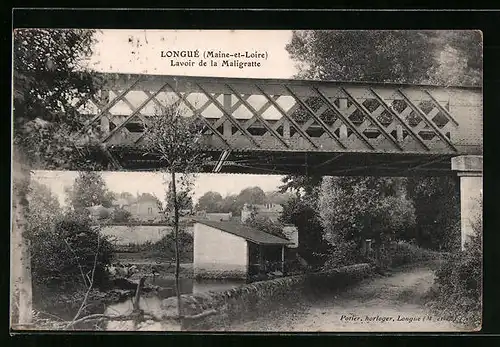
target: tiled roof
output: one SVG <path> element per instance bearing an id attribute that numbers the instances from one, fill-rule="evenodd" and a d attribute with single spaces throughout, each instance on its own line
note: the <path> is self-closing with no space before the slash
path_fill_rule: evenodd
<path id="1" fill-rule="evenodd" d="M 240 223 L 232 222 L 220 222 L 204 220 L 196 220 L 197 223 L 203 224 L 243 238 L 249 241 L 257 244 L 268 245 L 283 245 L 292 244 L 293 242 L 270 234 L 260 230 L 244 225 Z"/>

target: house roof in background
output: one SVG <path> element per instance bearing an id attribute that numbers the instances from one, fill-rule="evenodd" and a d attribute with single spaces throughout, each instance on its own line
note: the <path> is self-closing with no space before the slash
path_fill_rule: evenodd
<path id="1" fill-rule="evenodd" d="M 240 223 L 225 221 L 226 222 L 221 222 L 202 220 L 195 219 L 196 223 L 204 224 L 204 225 L 215 228 L 220 230 L 243 238 L 250 242 L 262 245 L 286 245 L 294 243 L 283 238 L 275 236 L 260 230 L 244 225 Z"/>

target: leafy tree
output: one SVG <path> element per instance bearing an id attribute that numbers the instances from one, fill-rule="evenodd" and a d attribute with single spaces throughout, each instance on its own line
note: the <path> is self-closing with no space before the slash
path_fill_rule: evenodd
<path id="1" fill-rule="evenodd" d="M 323 31 L 295 31 L 290 42 L 286 48 L 290 55 L 298 64 L 299 70 L 297 78 L 328 80 L 406 83 L 428 83 L 446 85 L 480 85 L 482 70 L 482 40 L 480 31 L 341 31 L 337 30 Z M 401 238 L 424 238 L 425 233 L 433 232 L 435 242 L 451 243 L 447 235 L 453 234 L 449 227 L 455 223 L 450 221 L 453 214 L 445 201 L 454 201 L 453 192 L 449 189 L 452 178 L 443 178 L 440 184 L 434 185 L 430 184 L 429 191 L 425 192 L 428 180 L 424 178 L 408 179 L 424 189 L 420 193 L 410 192 L 409 197 L 413 199 L 419 223 L 424 221 L 425 210 L 433 211 L 430 215 L 437 216 L 434 212 L 439 211 L 440 218 L 433 218 L 437 226 L 426 232 L 425 227 L 418 228 L 416 235 L 414 229 L 409 229 Z M 318 190 L 318 178 L 287 176 L 285 180 L 284 188 L 308 195 Z M 364 178 L 352 178 L 352 183 L 363 184 Z M 301 112 L 296 112 L 293 116 L 297 118 L 303 116 Z M 428 240 L 421 240 L 423 244 L 433 244 Z M 405 180 L 400 180 L 400 184 L 404 184 Z M 442 230 L 436 230 L 438 224 Z M 438 196 L 443 198 L 433 199 Z"/>
<path id="2" fill-rule="evenodd" d="M 259 187 L 249 187 L 240 191 L 240 193 L 236 195 L 230 195 L 224 198 L 222 202 L 220 211 L 226 213 L 231 212 L 236 216 L 240 215 L 243 208 L 246 203 L 251 205 L 258 204 L 263 204 L 267 202 L 267 197 L 263 190 Z"/>
<path id="3" fill-rule="evenodd" d="M 264 191 L 259 187 L 250 187 L 242 190 L 238 195 L 237 199 L 237 203 L 242 205 L 246 203 L 249 204 L 264 204 L 266 201 L 266 195 Z"/>
<path id="4" fill-rule="evenodd" d="M 482 39 L 480 31 L 420 31 L 412 30 L 380 31 L 308 30 L 306 31 L 294 31 L 291 41 L 286 47 L 291 57 L 299 63 L 299 77 L 325 80 L 386 82 L 401 83 L 426 83 L 430 82 L 448 84 L 455 82 L 462 85 L 481 84 L 480 73 L 482 69 Z M 443 59 L 442 52 L 449 52 L 455 62 L 464 61 L 463 67 L 456 71 L 460 77 L 454 81 L 446 80 L 452 76 L 445 74 L 451 66 Z"/>
<path id="5" fill-rule="evenodd" d="M 177 196 L 176 200 L 179 208 L 179 213 L 183 210 L 187 210 L 191 211 L 193 208 L 193 203 L 191 194 L 191 190 L 181 190 L 177 192 Z M 173 187 L 172 182 L 168 182 L 168 188 L 165 195 L 165 204 L 166 202 L 165 210 L 171 212 L 175 210 L 173 204 L 174 200 L 173 193 Z M 163 209 L 161 206 L 160 208 L 162 211 Z"/>
<path id="6" fill-rule="evenodd" d="M 287 175 L 282 178 L 282 184 L 279 188 L 281 192 L 289 191 L 299 196 L 303 196 L 309 199 L 317 198 L 322 180 L 322 176 L 312 175 L 303 176 L 291 175 Z"/>
<path id="7" fill-rule="evenodd" d="M 413 239 L 422 247 L 438 250 L 454 251 L 460 247 L 460 208 L 458 182 L 448 177 L 429 177 L 423 178 L 409 177 L 406 181 L 406 188 L 408 192 L 408 196 L 414 201 L 416 220 L 416 227 L 412 230 L 407 230 L 412 233 L 405 235 L 400 238 L 408 240 Z"/>
<path id="8" fill-rule="evenodd" d="M 454 30 L 452 31 L 442 31 L 435 34 L 433 38 L 438 49 L 436 56 L 437 64 L 430 69 L 429 73 L 429 82 L 434 84 L 447 85 L 481 86 L 482 82 L 483 45 L 481 32 L 470 30 Z"/>
<path id="9" fill-rule="evenodd" d="M 296 225 L 298 232 L 299 244 L 297 249 L 299 253 L 309 264 L 316 265 L 320 265 L 325 260 L 324 256 L 329 252 L 329 245 L 323 238 L 323 228 L 317 211 L 316 200 L 309 201 L 303 197 L 295 196 L 283 205 L 283 211 L 280 220 L 282 223 Z"/>
<path id="10" fill-rule="evenodd" d="M 89 171 L 78 172 L 78 175 L 74 182 L 72 187 L 66 189 L 67 201 L 69 206 L 70 206 L 76 211 L 80 212 L 89 207 L 100 205 L 107 207 L 111 207 L 114 199 L 113 193 L 109 192 L 106 186 L 106 184 L 99 172 Z"/>
<path id="11" fill-rule="evenodd" d="M 427 72 L 434 63 L 433 50 L 434 46 L 428 38 L 429 32 L 409 30 L 397 31 L 377 31 L 310 30 L 306 31 L 294 31 L 291 41 L 286 47 L 292 58 L 301 64 L 299 77 L 326 80 L 351 81 L 364 80 L 368 81 L 414 83 L 427 79 Z"/>
<path id="12" fill-rule="evenodd" d="M 397 239 L 399 231 L 412 228 L 415 223 L 414 208 L 412 202 L 407 198 L 404 190 L 401 186 L 399 180 L 391 178 L 361 177 L 329 177 L 324 179 L 320 193 L 319 208 L 322 224 L 324 228 L 324 237 L 334 248 L 343 252 L 344 243 L 350 247 L 349 255 L 355 255 L 352 251 L 360 248 L 365 239 L 372 239 L 375 243 L 377 249 L 381 251 L 388 245 L 389 241 Z"/>
<path id="13" fill-rule="evenodd" d="M 57 198 L 47 186 L 35 181 L 31 181 L 30 190 L 28 196 L 28 201 L 30 205 L 30 212 L 26 220 L 27 227 L 26 228 L 28 238 L 31 238 L 53 228 L 56 219 L 62 215 L 62 210 Z"/>
<path id="14" fill-rule="evenodd" d="M 83 153 L 88 153 L 75 147 L 72 135 L 81 128 L 85 119 L 80 115 L 74 102 L 76 99 L 83 100 L 94 94 L 99 83 L 94 74 L 83 68 L 83 62 L 92 52 L 94 30 L 77 30 L 15 29 L 13 37 L 13 157 L 14 166 L 13 205 L 14 219 L 12 243 L 12 252 L 13 276 L 11 292 L 14 296 L 10 302 L 19 307 L 18 323 L 23 324 L 31 322 L 31 284 L 28 246 L 23 238 L 23 232 L 29 211 L 26 195 L 30 184 L 30 167 L 37 167 L 42 165 L 46 168 L 91 167 L 98 162 L 81 160 Z M 89 132 L 89 138 L 93 139 L 93 134 Z"/>
<path id="15" fill-rule="evenodd" d="M 235 216 L 239 216 L 245 203 L 254 204 L 262 204 L 266 203 L 283 204 L 290 198 L 292 194 L 279 192 L 270 192 L 264 193 L 262 189 L 258 187 L 249 187 L 244 189 L 237 194 L 230 194 L 224 197 L 222 197 L 218 192 L 206 192 L 198 201 L 196 208 L 198 210 L 204 210 L 210 213 L 211 212 L 227 213 L 231 212 Z"/>
<path id="16" fill-rule="evenodd" d="M 78 111 L 79 104 L 74 100 L 85 100 L 96 94 L 101 82 L 97 78 L 95 73 L 85 69 L 84 62 L 92 53 L 95 30 L 68 30 L 16 29 L 14 33 L 14 73 L 13 77 L 14 91 L 14 143 L 23 153 L 26 160 L 33 166 L 43 165 L 45 169 L 49 168 L 58 169 L 84 165 L 86 169 L 92 163 L 83 161 L 81 151 L 74 146 L 73 135 L 84 125 L 88 118 Z"/>
<path id="17" fill-rule="evenodd" d="M 158 110 L 150 118 L 146 126 L 145 149 L 159 155 L 159 160 L 164 171 L 170 178 L 166 188 L 171 192 L 166 194 L 172 201 L 166 203 L 166 208 L 164 212 L 169 212 L 171 223 L 174 229 L 176 261 L 175 277 L 178 308 L 178 316 L 182 317 L 182 306 L 179 279 L 180 268 L 179 235 L 180 224 L 179 219 L 184 199 L 179 199 L 179 193 L 191 191 L 193 183 L 193 176 L 189 173 L 198 172 L 208 159 L 203 153 L 203 148 L 199 141 L 204 130 L 195 117 L 186 117 L 179 102 L 175 102 Z"/>
<path id="18" fill-rule="evenodd" d="M 200 211 L 206 210 L 205 211 L 210 213 L 219 212 L 221 208 L 221 206 L 223 199 L 220 193 L 209 191 L 199 198 L 199 199 L 196 205 L 196 209 Z"/>
<path id="19" fill-rule="evenodd" d="M 237 216 L 241 214 L 241 210 L 242 206 L 238 200 L 238 195 L 234 194 L 230 194 L 230 195 L 225 196 L 222 201 L 220 207 L 220 212 L 224 213 L 228 213 L 231 212 L 233 216 Z"/>
<path id="20" fill-rule="evenodd" d="M 322 265 L 326 259 L 326 255 L 330 252 L 330 246 L 323 238 L 323 229 L 318 207 L 318 202 L 321 184 L 323 179 L 321 176 L 312 175 L 308 176 L 299 176 L 289 175 L 282 178 L 283 185 L 279 188 L 281 192 L 291 192 L 294 196 L 282 207 L 284 208 L 280 219 L 283 223 L 289 223 L 296 226 L 299 234 L 299 241 L 298 252 L 308 263 L 317 266 Z"/>

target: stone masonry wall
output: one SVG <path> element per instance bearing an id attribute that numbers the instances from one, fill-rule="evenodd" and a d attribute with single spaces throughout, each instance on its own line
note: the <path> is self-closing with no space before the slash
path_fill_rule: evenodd
<path id="1" fill-rule="evenodd" d="M 215 310 L 216 314 L 208 316 L 198 320 L 185 320 L 183 330 L 203 330 L 211 327 L 224 325 L 228 322 L 257 316 L 264 312 L 272 310 L 280 306 L 292 304 L 307 296 L 343 289 L 360 281 L 374 274 L 374 269 L 368 264 L 358 264 L 351 266 L 344 267 L 328 272 L 322 272 L 286 277 L 272 280 L 257 282 L 219 293 L 205 293 L 193 295 L 183 295 L 184 315 L 195 315 L 208 310 Z M 174 313 L 174 307 L 165 302 L 165 310 L 169 305 Z"/>

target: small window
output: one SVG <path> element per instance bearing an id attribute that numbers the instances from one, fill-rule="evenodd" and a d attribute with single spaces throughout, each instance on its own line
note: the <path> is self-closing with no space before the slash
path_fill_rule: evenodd
<path id="1" fill-rule="evenodd" d="M 152 209 L 150 206 L 148 209 L 148 214 L 152 214 Z"/>

